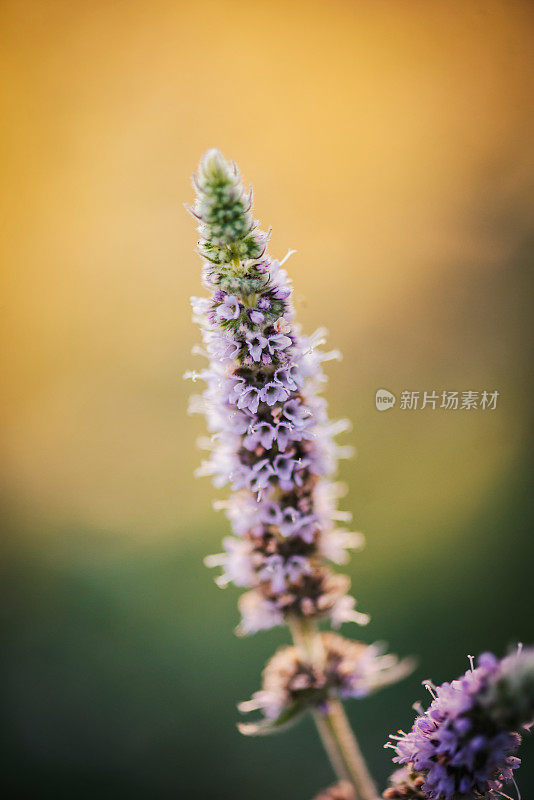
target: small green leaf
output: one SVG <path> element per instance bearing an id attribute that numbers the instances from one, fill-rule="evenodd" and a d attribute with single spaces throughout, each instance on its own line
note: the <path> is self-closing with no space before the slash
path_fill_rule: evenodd
<path id="1" fill-rule="evenodd" d="M 276 719 L 272 720 L 265 720 L 255 723 L 238 723 L 238 728 L 241 733 L 248 736 L 253 736 L 268 735 L 282 731 L 293 725 L 307 708 L 301 703 L 295 703 L 284 709 Z"/>

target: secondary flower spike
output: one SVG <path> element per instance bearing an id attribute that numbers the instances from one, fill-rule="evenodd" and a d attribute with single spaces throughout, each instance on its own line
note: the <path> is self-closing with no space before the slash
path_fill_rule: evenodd
<path id="1" fill-rule="evenodd" d="M 317 643 L 318 655 L 315 663 L 304 657 L 296 646 L 281 648 L 271 659 L 264 670 L 262 689 L 254 694 L 250 700 L 240 704 L 239 709 L 243 712 L 260 710 L 265 718 L 260 723 L 246 723 L 239 726 L 242 732 L 251 735 L 274 732 L 281 726 L 297 719 L 300 714 L 310 707 L 327 708 L 329 700 L 337 698 L 344 700 L 352 698 L 362 698 L 389 684 L 400 680 L 413 670 L 411 658 L 399 661 L 396 656 L 382 653 L 382 647 L 349 640 L 332 632 L 321 633 Z"/>
<path id="2" fill-rule="evenodd" d="M 346 421 L 331 423 L 327 417 L 326 402 L 318 395 L 326 380 L 320 364 L 338 354 L 320 351 L 325 331 L 304 337 L 295 321 L 291 300 L 292 284 L 282 263 L 266 254 L 268 234 L 261 232 L 251 214 L 252 193 L 244 191 L 237 168 L 226 161 L 217 149 L 205 153 L 194 181 L 198 199 L 191 211 L 200 224 L 198 249 L 203 261 L 203 282 L 210 296 L 192 299 L 194 315 L 201 327 L 208 368 L 187 376 L 206 381 L 204 393 L 192 399 L 191 410 L 205 414 L 210 435 L 203 443 L 211 453 L 196 474 L 212 476 L 215 487 L 230 486 L 232 493 L 227 502 L 217 504 L 226 511 L 234 533 L 223 541 L 224 553 L 206 558 L 206 564 L 223 569 L 217 584 L 231 583 L 248 590 L 240 600 L 241 621 L 237 633 L 248 634 L 286 622 L 291 618 L 328 618 L 335 627 L 346 621 L 365 623 L 368 618 L 355 610 L 355 601 L 349 594 L 349 577 L 332 572 L 326 562 L 342 563 L 347 560 L 347 549 L 361 546 L 362 536 L 336 526 L 349 517 L 336 508 L 342 487 L 333 482 L 338 459 L 350 451 L 336 444 L 333 437 L 347 427 Z"/>
<path id="3" fill-rule="evenodd" d="M 429 798 L 433 800 L 471 800 L 503 797 L 502 786 L 513 779 L 513 771 L 521 764 L 516 754 L 525 728 L 534 718 L 534 648 L 519 650 L 500 661 L 487 652 L 459 679 L 435 687 L 429 682 L 425 683 L 434 697 L 428 709 L 420 713 L 409 733 L 390 737 L 396 744 L 387 744 L 397 751 L 393 761 L 405 765 L 392 776 L 390 786 L 382 796 L 388 800 Z"/>

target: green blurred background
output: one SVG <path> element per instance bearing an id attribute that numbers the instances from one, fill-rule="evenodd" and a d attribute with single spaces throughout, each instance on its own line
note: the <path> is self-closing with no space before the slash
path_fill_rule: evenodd
<path id="1" fill-rule="evenodd" d="M 10 798 L 191 798 L 309 800 L 332 776 L 310 721 L 279 737 L 249 741 L 235 732 L 236 704 L 258 688 L 261 668 L 275 647 L 288 640 L 282 629 L 241 641 L 234 637 L 237 592 L 217 590 L 201 557 L 216 550 L 228 526 L 211 508 L 214 489 L 192 477 L 203 422 L 186 414 L 189 387 L 180 376 L 197 361 L 189 352 L 199 337 L 190 320 L 188 297 L 200 293 L 194 226 L 180 204 L 191 201 L 190 175 L 205 148 L 218 145 L 255 185 L 257 216 L 273 230 L 271 251 L 281 257 L 290 246 L 299 315 L 307 331 L 324 324 L 346 358 L 331 368 L 328 395 L 332 416 L 350 416 L 355 428 L 346 438 L 359 452 L 340 474 L 351 488 L 345 504 L 367 537 L 367 548 L 351 560 L 350 571 L 361 609 L 372 614 L 370 627 L 345 633 L 388 642 L 393 651 L 420 657 L 415 676 L 349 709 L 376 778 L 383 784 L 392 765 L 382 746 L 389 732 L 410 725 L 412 701 L 424 698 L 421 679 L 445 680 L 466 669 L 467 654 L 533 640 L 531 355 L 534 113 L 532 103 L 534 10 L 530 2 L 416 2 L 343 0 L 299 2 L 71 2 L 3 0 L 1 6 L 4 184 L 2 192 L 3 249 L 2 452 L 3 537 L 2 624 L 3 764 L 0 781 Z M 375 390 L 498 390 L 501 398 L 494 412 L 375 411 Z M 519 781 L 525 800 L 534 794 L 534 748 L 527 741 Z"/>

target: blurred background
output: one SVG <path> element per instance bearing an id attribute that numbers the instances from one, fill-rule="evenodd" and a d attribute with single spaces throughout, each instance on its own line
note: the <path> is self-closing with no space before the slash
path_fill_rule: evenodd
<path id="1" fill-rule="evenodd" d="M 325 324 L 345 361 L 331 366 L 328 394 L 332 416 L 350 416 L 357 456 L 340 474 L 351 488 L 344 505 L 367 536 L 367 547 L 349 566 L 360 608 L 373 616 L 369 628 L 344 632 L 371 641 L 384 638 L 395 652 L 418 655 L 420 667 L 405 683 L 350 707 L 350 717 L 381 786 L 392 766 L 382 746 L 389 732 L 412 724 L 411 702 L 424 698 L 421 679 L 443 681 L 465 670 L 468 654 L 534 640 L 532 590 L 532 318 L 534 8 L 530 2 L 390 0 L 166 2 L 5 0 L 0 4 L 3 96 L 1 147 L 3 153 L 2 474 L 3 522 L 1 603 L 4 785 L 10 798 L 192 798 L 309 800 L 332 776 L 310 721 L 279 737 L 250 741 L 236 733 L 236 703 L 258 688 L 263 663 L 288 638 L 284 629 L 242 640 L 234 638 L 237 591 L 218 591 L 201 557 L 217 550 L 228 525 L 210 506 L 216 494 L 207 481 L 193 480 L 202 420 L 186 416 L 189 386 L 181 374 L 198 364 L 189 351 L 200 336 L 190 321 L 189 295 L 201 293 L 194 223 L 181 206 L 192 199 L 190 176 L 205 148 L 219 146 L 255 185 L 256 215 L 272 232 L 271 253 L 299 250 L 290 262 L 299 316 L 308 331 Z M 376 389 L 500 391 L 496 411 L 375 411 Z M 534 794 L 534 747 L 525 743 L 519 781 L 525 799 Z"/>

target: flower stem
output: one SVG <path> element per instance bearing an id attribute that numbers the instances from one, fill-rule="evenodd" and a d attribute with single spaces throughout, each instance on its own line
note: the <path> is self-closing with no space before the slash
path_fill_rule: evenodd
<path id="1" fill-rule="evenodd" d="M 344 780 L 354 785 L 354 782 L 348 768 L 337 738 L 327 715 L 317 710 L 313 710 L 313 717 L 324 747 L 327 753 L 335 773 L 340 780 Z"/>
<path id="2" fill-rule="evenodd" d="M 313 716 L 320 736 L 333 768 L 339 779 L 349 781 L 354 787 L 356 794 L 356 800 L 378 800 L 378 794 L 373 780 L 368 770 L 353 732 L 346 716 L 342 703 L 336 699 L 330 699 L 324 709 L 314 709 Z M 321 640 L 315 623 L 295 617 L 289 624 L 295 644 L 310 663 L 320 664 L 324 658 Z"/>
<path id="3" fill-rule="evenodd" d="M 375 784 L 368 770 L 357 741 L 350 726 L 342 704 L 338 699 L 329 702 L 327 710 L 323 716 L 327 719 L 348 768 L 350 779 L 354 786 L 359 800 L 377 800 L 378 796 Z"/>

